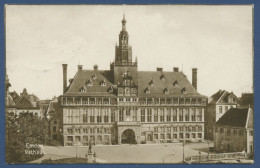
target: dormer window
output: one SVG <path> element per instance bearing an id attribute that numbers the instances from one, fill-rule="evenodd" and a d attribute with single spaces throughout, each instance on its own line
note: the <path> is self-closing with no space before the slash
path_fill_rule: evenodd
<path id="1" fill-rule="evenodd" d="M 80 88 L 80 92 L 85 93 L 87 92 L 87 90 L 85 86 L 84 86 Z"/>
<path id="2" fill-rule="evenodd" d="M 149 83 L 150 86 L 153 86 L 154 84 L 153 80 L 152 79 Z"/>
<path id="3" fill-rule="evenodd" d="M 92 74 L 92 79 L 96 80 L 97 79 L 97 75 L 96 74 Z"/>
<path id="4" fill-rule="evenodd" d="M 106 86 L 106 81 L 103 79 L 101 82 L 101 86 Z"/>
<path id="5" fill-rule="evenodd" d="M 176 88 L 178 85 L 177 79 L 173 84 Z"/>
<path id="6" fill-rule="evenodd" d="M 168 88 L 165 88 L 164 91 L 165 94 L 169 94 L 169 92 Z"/>
<path id="7" fill-rule="evenodd" d="M 86 82 L 87 86 L 93 86 L 93 83 L 91 79 L 90 79 Z"/>
<path id="8" fill-rule="evenodd" d="M 185 87 L 180 91 L 184 94 L 187 94 L 187 91 Z"/>
<path id="9" fill-rule="evenodd" d="M 160 77 L 160 78 L 163 82 L 165 79 L 164 75 L 162 74 Z"/>
<path id="10" fill-rule="evenodd" d="M 113 87 L 111 85 L 108 90 L 108 92 L 112 93 L 113 91 Z"/>
<path id="11" fill-rule="evenodd" d="M 145 94 L 150 94 L 150 89 L 147 87 L 145 90 Z"/>

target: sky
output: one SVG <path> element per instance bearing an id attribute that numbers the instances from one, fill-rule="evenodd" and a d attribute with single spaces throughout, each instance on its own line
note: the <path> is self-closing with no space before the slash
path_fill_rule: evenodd
<path id="1" fill-rule="evenodd" d="M 7 72 L 11 85 L 10 91 L 22 92 L 23 88 L 27 88 L 28 93 L 33 93 L 41 99 L 48 99 L 62 94 L 63 87 L 62 80 L 62 63 L 68 64 L 68 79 L 73 78 L 77 70 L 77 65 L 82 64 L 84 69 L 93 69 L 93 65 L 97 64 L 100 70 L 108 70 L 110 63 L 114 61 L 115 53 L 115 46 L 118 42 L 119 34 L 122 28 L 121 22 L 124 12 L 126 17 L 126 28 L 129 34 L 129 43 L 132 47 L 133 53 L 133 58 L 138 57 L 138 70 L 145 71 L 155 71 L 157 67 L 162 67 L 164 71 L 173 71 L 173 67 L 177 67 L 186 74 L 187 78 L 191 81 L 192 68 L 198 68 L 198 92 L 209 97 L 220 89 L 234 92 L 239 98 L 243 92 L 253 92 L 253 61 L 252 6 L 248 5 L 6 5 L 6 64 Z"/>

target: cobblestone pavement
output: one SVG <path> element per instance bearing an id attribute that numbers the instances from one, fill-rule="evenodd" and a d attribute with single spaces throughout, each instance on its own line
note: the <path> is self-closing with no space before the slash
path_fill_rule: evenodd
<path id="1" fill-rule="evenodd" d="M 178 163 L 182 162 L 183 156 L 183 147 L 181 143 L 169 143 L 167 144 L 142 144 L 134 145 L 126 144 L 122 145 L 100 146 L 93 146 L 93 150 L 97 155 L 97 161 L 101 163 L 164 163 Z M 46 154 L 45 156 L 30 163 L 41 163 L 42 160 L 51 158 L 52 160 L 73 157 L 77 157 L 75 156 L 84 158 L 88 147 L 62 147 L 48 146 L 44 146 Z M 197 143 L 195 144 L 189 144 L 185 145 L 184 150 L 185 157 L 191 156 L 198 155 L 200 149 L 201 154 L 207 154 L 202 151 L 207 151 L 208 144 L 204 143 Z"/>

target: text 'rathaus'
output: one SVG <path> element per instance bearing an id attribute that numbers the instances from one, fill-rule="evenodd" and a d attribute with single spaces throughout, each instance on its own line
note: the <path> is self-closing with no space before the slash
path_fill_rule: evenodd
<path id="1" fill-rule="evenodd" d="M 67 64 L 63 64 L 63 95 L 60 96 L 61 110 L 61 115 L 57 116 L 61 122 L 62 135 L 58 138 L 63 141 L 65 146 L 80 145 L 88 145 L 90 142 L 96 144 L 146 143 L 183 142 L 196 142 L 203 141 L 204 137 L 204 113 L 206 105 L 206 97 L 197 92 L 197 68 L 192 69 L 192 85 L 184 74 L 174 67 L 172 72 L 166 72 L 161 68 L 157 68 L 157 71 L 138 71 L 137 60 L 132 61 L 132 48 L 128 44 L 129 35 L 126 29 L 126 21 L 124 16 L 122 23 L 122 29 L 119 35 L 119 44 L 115 49 L 115 61 L 110 64 L 110 70 L 100 71 L 96 65 L 93 70 L 84 70 L 82 65 L 78 65 L 78 70 L 74 78 L 70 80 L 69 86 L 67 86 Z"/>

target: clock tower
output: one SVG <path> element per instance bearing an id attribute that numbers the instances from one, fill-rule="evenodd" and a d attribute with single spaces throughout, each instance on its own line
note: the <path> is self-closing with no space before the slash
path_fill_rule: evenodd
<path id="1" fill-rule="evenodd" d="M 137 94 L 137 85 L 138 87 L 137 80 L 137 59 L 134 63 L 132 60 L 132 47 L 128 45 L 129 37 L 128 33 L 126 30 L 126 21 L 125 16 L 124 14 L 122 21 L 122 30 L 120 31 L 119 38 L 119 45 L 116 45 L 115 50 L 115 62 L 111 64 L 111 69 L 114 73 L 114 84 L 117 85 L 118 89 L 118 95 L 121 96 L 136 96 Z"/>

